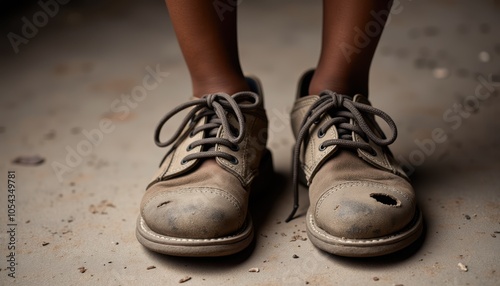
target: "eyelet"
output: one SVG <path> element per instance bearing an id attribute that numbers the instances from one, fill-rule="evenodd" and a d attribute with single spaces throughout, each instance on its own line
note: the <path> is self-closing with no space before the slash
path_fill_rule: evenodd
<path id="1" fill-rule="evenodd" d="M 323 138 L 326 134 L 325 132 L 322 132 L 321 128 L 320 128 L 317 133 L 317 137 L 319 138 Z"/>
<path id="2" fill-rule="evenodd" d="M 319 151 L 323 151 L 327 148 L 322 144 L 320 144 L 319 149 Z"/>
<path id="3" fill-rule="evenodd" d="M 239 161 L 238 160 L 236 157 L 232 156 L 232 159 L 228 161 L 231 163 L 235 165 L 238 164 Z"/>
<path id="4" fill-rule="evenodd" d="M 179 164 L 184 165 L 189 161 L 187 161 L 183 159 L 179 162 L 181 163 Z"/>
<path id="5" fill-rule="evenodd" d="M 189 144 L 186 149 L 187 152 L 191 151 L 193 148 L 191 144 Z"/>
<path id="6" fill-rule="evenodd" d="M 233 144 L 230 148 L 229 146 L 230 150 L 233 150 L 231 151 L 236 152 L 240 150 L 240 149 L 239 145 L 235 144 Z"/>
<path id="7" fill-rule="evenodd" d="M 189 133 L 189 137 L 192 138 L 195 136 L 194 131 L 194 130 Z"/>

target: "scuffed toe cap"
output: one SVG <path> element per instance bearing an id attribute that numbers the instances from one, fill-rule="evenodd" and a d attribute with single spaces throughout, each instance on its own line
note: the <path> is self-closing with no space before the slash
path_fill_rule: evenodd
<path id="1" fill-rule="evenodd" d="M 333 236 L 357 239 L 366 239 L 380 237 L 396 233 L 407 225 L 413 218 L 415 211 L 415 205 L 414 198 L 410 197 L 407 192 L 374 182 L 362 181 L 358 182 L 348 182 L 337 185 L 324 193 L 318 201 L 315 207 L 314 215 L 316 222 L 319 227 Z"/>
<path id="2" fill-rule="evenodd" d="M 244 210 L 235 198 L 226 192 L 215 188 L 199 188 L 186 188 L 160 193 L 150 198 L 143 206 L 141 212 L 143 218 L 150 229 L 159 234 L 179 238 L 206 239 L 217 238 L 226 236 L 239 230 L 245 221 L 246 209 Z"/>

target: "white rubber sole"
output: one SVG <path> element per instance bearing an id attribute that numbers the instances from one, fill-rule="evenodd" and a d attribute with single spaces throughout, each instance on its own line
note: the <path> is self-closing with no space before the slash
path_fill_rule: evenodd
<path id="1" fill-rule="evenodd" d="M 336 255 L 350 257 L 368 257 L 379 256 L 395 252 L 407 247 L 418 239 L 421 235 L 423 231 L 423 220 L 421 212 L 417 209 L 415 216 L 408 226 L 398 232 L 388 236 L 374 238 L 372 239 L 356 239 L 334 236 L 324 231 L 316 225 L 313 214 L 310 207 L 306 217 L 306 224 L 308 237 L 315 246 L 322 250 Z"/>

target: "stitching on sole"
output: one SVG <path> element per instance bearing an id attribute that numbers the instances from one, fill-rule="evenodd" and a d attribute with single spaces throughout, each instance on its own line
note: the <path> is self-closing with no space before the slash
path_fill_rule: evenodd
<path id="1" fill-rule="evenodd" d="M 325 232 L 317 227 L 314 221 L 314 218 L 312 214 L 309 214 L 309 225 L 316 235 L 320 235 L 328 240 L 333 240 L 339 242 L 345 243 L 360 244 L 366 244 L 379 242 L 383 242 L 400 235 L 404 233 L 403 231 L 397 232 L 392 235 L 381 238 L 373 239 L 352 239 L 344 238 L 344 239 L 329 235 L 326 235 Z M 407 229 L 411 229 L 416 226 L 420 218 L 419 218 Z M 356 245 L 345 245 L 341 244 L 337 246 L 343 246 L 347 247 L 352 246 Z M 328 243 L 328 241 L 323 241 L 324 243 Z"/>
<path id="2" fill-rule="evenodd" d="M 140 221 L 140 225 L 142 230 L 147 233 L 147 234 L 157 238 L 160 239 L 171 241 L 184 242 L 216 242 L 226 240 L 237 236 L 241 234 L 245 231 L 248 226 L 248 222 L 244 224 L 241 231 L 233 235 L 225 237 L 208 239 L 196 239 L 180 238 L 176 238 L 164 236 L 153 232 L 147 228 L 146 227 L 144 219 L 143 219 L 141 215 Z"/>

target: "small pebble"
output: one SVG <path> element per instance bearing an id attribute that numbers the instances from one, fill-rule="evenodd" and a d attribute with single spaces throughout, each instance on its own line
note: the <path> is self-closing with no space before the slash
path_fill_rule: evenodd
<path id="1" fill-rule="evenodd" d="M 80 267 L 77 269 L 81 272 L 79 273 L 84 273 L 88 270 L 84 267 Z"/>
<path id="2" fill-rule="evenodd" d="M 260 272 L 260 269 L 258 268 L 251 268 L 247 271 L 251 272 L 255 272 L 256 273 Z"/>
<path id="3" fill-rule="evenodd" d="M 377 277 L 373 277 L 374 282 L 375 281 L 379 281 L 379 278 Z"/>
<path id="4" fill-rule="evenodd" d="M 437 79 L 443 79 L 449 76 L 449 70 L 446 68 L 434 68 L 433 71 L 433 76 Z"/>
<path id="5" fill-rule="evenodd" d="M 468 220 L 472 219 L 471 218 L 469 215 L 465 214 L 465 218 Z"/>
<path id="6" fill-rule="evenodd" d="M 461 271 L 466 272 L 468 271 L 468 267 L 467 266 L 460 262 L 459 264 L 458 262 L 458 267 L 459 267 Z"/>
<path id="7" fill-rule="evenodd" d="M 49 242 L 44 242 L 43 241 L 42 246 L 46 246 L 50 244 Z"/>
<path id="8" fill-rule="evenodd" d="M 490 55 L 489 53 L 485 51 L 481 51 L 478 55 L 478 57 L 481 62 L 485 62 L 485 63 L 490 61 Z"/>
<path id="9" fill-rule="evenodd" d="M 192 279 L 190 276 L 186 276 L 182 278 L 179 280 L 179 283 L 184 283 Z"/>
<path id="10" fill-rule="evenodd" d="M 299 258 L 299 256 L 295 254 L 294 253 L 292 257 L 295 259 Z"/>
<path id="11" fill-rule="evenodd" d="M 157 268 L 154 266 L 149 266 L 145 269 L 150 270 Z"/>

